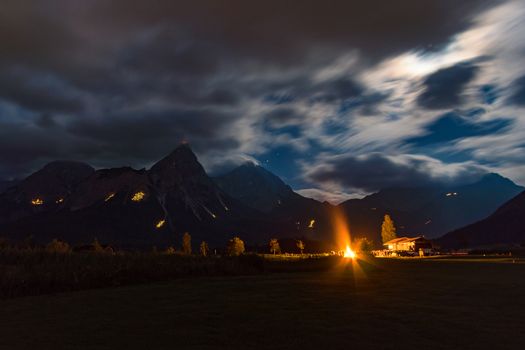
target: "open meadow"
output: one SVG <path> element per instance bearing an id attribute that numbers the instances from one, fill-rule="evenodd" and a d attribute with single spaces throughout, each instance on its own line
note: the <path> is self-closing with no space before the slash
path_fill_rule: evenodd
<path id="1" fill-rule="evenodd" d="M 166 282 L 0 300 L 0 349 L 207 349 L 220 348 L 243 349 L 280 349 L 291 348 L 314 349 L 402 349 L 409 348 L 432 349 L 520 349 L 525 343 L 525 262 L 514 258 L 480 258 L 401 259 L 377 259 L 352 263 L 343 259 L 316 260 L 311 263 L 271 261 L 265 273 L 256 275 L 183 278 Z"/>

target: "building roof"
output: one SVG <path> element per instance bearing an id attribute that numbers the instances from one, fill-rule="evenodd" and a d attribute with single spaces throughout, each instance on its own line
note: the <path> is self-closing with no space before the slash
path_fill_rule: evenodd
<path id="1" fill-rule="evenodd" d="M 422 236 L 418 236 L 416 237 L 401 237 L 393 239 L 384 243 L 383 244 L 383 245 L 387 245 L 396 244 L 404 242 L 410 242 L 422 239 L 426 239 Z"/>

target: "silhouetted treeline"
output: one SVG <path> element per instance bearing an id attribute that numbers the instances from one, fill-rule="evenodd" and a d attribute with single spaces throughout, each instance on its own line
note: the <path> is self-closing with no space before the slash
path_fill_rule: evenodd
<path id="1" fill-rule="evenodd" d="M 261 274 L 265 271 L 264 259 L 256 255 L 224 256 L 220 257 L 216 256 L 187 255 L 182 253 L 164 252 L 112 252 L 108 250 L 72 252 L 60 245 L 61 252 L 53 251 L 49 248 L 37 247 L 30 248 L 6 247 L 0 249 L 0 298 L 4 298 L 106 287 L 164 281 L 182 277 Z"/>

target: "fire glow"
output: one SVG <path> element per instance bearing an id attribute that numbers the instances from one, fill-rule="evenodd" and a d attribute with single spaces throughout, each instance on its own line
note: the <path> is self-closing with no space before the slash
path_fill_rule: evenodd
<path id="1" fill-rule="evenodd" d="M 351 249 L 349 245 L 347 245 L 343 255 L 344 258 L 355 259 L 356 257 L 356 256 L 355 252 Z"/>
<path id="2" fill-rule="evenodd" d="M 351 245 L 351 239 L 350 230 L 346 219 L 343 213 L 338 210 L 334 210 L 333 221 L 335 231 L 337 246 L 341 247 L 340 253 L 343 258 L 355 260 L 357 257 L 356 253 L 352 250 Z"/>

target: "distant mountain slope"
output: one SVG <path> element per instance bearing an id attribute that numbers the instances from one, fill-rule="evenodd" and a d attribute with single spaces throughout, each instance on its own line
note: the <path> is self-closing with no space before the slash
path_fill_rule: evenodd
<path id="1" fill-rule="evenodd" d="M 423 234 L 430 238 L 437 237 L 451 230 L 468 224 L 484 218 L 506 201 L 523 191 L 523 187 L 518 186 L 508 179 L 496 174 L 487 174 L 478 181 L 467 185 L 435 187 L 403 188 L 392 188 L 383 190 L 362 199 L 353 199 L 340 204 L 347 216 L 351 225 L 357 233 L 366 235 L 375 240 L 380 240 L 380 227 L 383 215 L 388 212 L 393 218 L 400 235 L 416 235 Z"/>
<path id="2" fill-rule="evenodd" d="M 174 151 L 147 170 L 136 170 L 129 167 L 92 171 L 71 190 L 65 191 L 60 183 L 38 183 L 29 192 L 20 187 L 10 193 L 5 202 L 0 197 L 0 208 L 9 213 L 6 209 L 12 202 L 9 198 L 21 196 L 25 192 L 23 203 L 28 203 L 30 210 L 22 216 L 4 215 L 4 222 L 0 227 L 0 233 L 15 239 L 22 239 L 32 234 L 36 242 L 45 243 L 54 238 L 63 239 L 73 244 L 90 242 L 96 237 L 102 242 L 126 248 L 150 249 L 152 245 L 162 246 L 180 244 L 180 238 L 184 232 L 190 232 L 195 247 L 204 239 L 214 246 L 224 246 L 227 240 L 237 234 L 250 243 L 266 243 L 270 237 L 293 237 L 316 233 L 305 218 L 300 224 L 297 217 L 288 214 L 283 216 L 264 214 L 257 210 L 246 206 L 220 189 L 206 173 L 189 146 L 180 144 Z M 45 203 L 54 203 L 52 207 L 30 203 L 38 194 Z M 57 204 L 55 197 L 63 200 Z M 31 183 L 31 177 L 23 181 Z"/>
<path id="3" fill-rule="evenodd" d="M 195 247 L 204 239 L 214 246 L 223 246 L 230 237 L 238 235 L 249 243 L 266 244 L 271 237 L 332 241 L 334 237 L 333 216 L 335 209 L 345 214 L 353 237 L 367 237 L 379 244 L 381 222 L 385 213 L 389 213 L 395 221 L 399 235 L 424 235 L 434 237 L 484 218 L 506 201 L 518 194 L 523 188 L 496 174 L 487 175 L 477 182 L 467 185 L 442 187 L 396 188 L 385 189 L 364 198 L 349 200 L 336 207 L 297 194 L 277 176 L 259 166 L 247 163 L 218 178 L 210 178 L 188 145 L 182 144 L 148 170 L 136 170 L 128 167 L 96 170 L 85 164 L 74 162 L 52 162 L 0 195 L 0 234 L 19 240 L 33 234 L 37 242 L 45 243 L 54 238 L 63 239 L 73 244 L 90 242 L 96 237 L 102 242 L 130 248 L 149 248 L 153 245 L 162 246 L 180 244 L 180 238 L 185 231 L 191 233 Z"/>
<path id="4" fill-rule="evenodd" d="M 19 181 L 0 180 L 0 194 L 1 194 L 5 191 L 11 187 L 15 186 L 18 182 Z"/>
<path id="5" fill-rule="evenodd" d="M 329 203 L 321 203 L 313 199 L 304 197 L 293 191 L 291 187 L 274 174 L 262 167 L 253 163 L 246 163 L 221 176 L 213 178 L 222 190 L 245 205 L 261 212 L 266 217 L 276 221 L 285 220 L 294 222 L 296 226 L 296 231 L 300 231 L 304 235 L 312 238 L 316 236 L 315 232 L 322 233 L 326 237 L 330 236 L 332 207 Z"/>
<path id="6" fill-rule="evenodd" d="M 72 194 L 78 185 L 93 173 L 94 169 L 90 166 L 84 163 L 71 161 L 56 161 L 48 164 L 38 171 L 8 189 L 0 195 L 0 222 L 13 220 L 39 213 L 56 210 L 64 205 L 65 198 Z"/>
<path id="7" fill-rule="evenodd" d="M 224 175 L 214 178 L 214 180 L 220 188 L 231 196 L 241 201 L 246 205 L 263 212 L 270 212 L 275 208 L 280 206 L 282 202 L 294 198 L 302 197 L 296 193 L 277 176 L 262 167 L 250 162 L 242 165 L 236 168 Z"/>
<path id="8" fill-rule="evenodd" d="M 488 246 L 492 246 L 502 244 L 525 244 L 525 226 L 524 222 L 525 214 L 525 192 L 523 192 L 503 205 L 488 217 L 482 220 L 451 232 L 443 236 L 439 240 L 443 247 L 452 248 L 470 248 Z"/>

